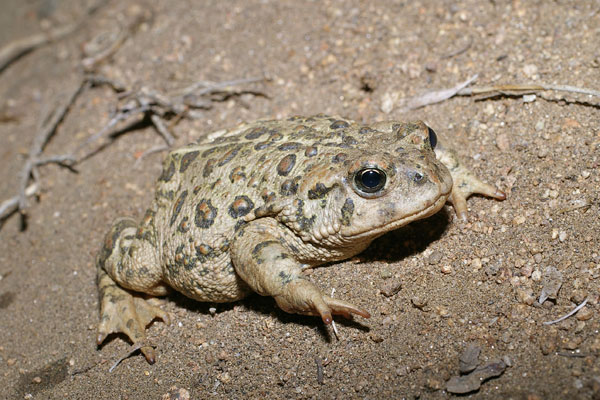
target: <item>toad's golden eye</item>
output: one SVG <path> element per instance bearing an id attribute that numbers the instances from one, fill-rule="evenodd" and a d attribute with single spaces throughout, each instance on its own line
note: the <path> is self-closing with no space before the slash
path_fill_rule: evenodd
<path id="1" fill-rule="evenodd" d="M 358 191 L 367 194 L 372 194 L 377 192 L 384 188 L 386 181 L 386 176 L 385 172 L 378 168 L 372 167 L 362 169 L 356 172 L 354 179 L 355 186 Z"/>
<path id="2" fill-rule="evenodd" d="M 437 142 L 437 136 L 435 132 L 432 128 L 428 127 L 429 141 L 430 144 L 432 149 L 435 149 Z"/>

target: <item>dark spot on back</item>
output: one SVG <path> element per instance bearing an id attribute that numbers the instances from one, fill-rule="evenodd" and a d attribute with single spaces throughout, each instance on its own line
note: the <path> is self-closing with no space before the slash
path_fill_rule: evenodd
<path id="1" fill-rule="evenodd" d="M 219 160 L 217 165 L 220 167 L 227 164 L 228 163 L 237 155 L 240 149 L 240 147 L 235 147 L 224 154 Z"/>
<path id="2" fill-rule="evenodd" d="M 245 167 L 246 166 L 239 166 L 234 168 L 231 172 L 229 176 L 231 183 L 235 183 L 246 179 L 246 175 L 244 171 Z"/>
<path id="3" fill-rule="evenodd" d="M 284 196 L 287 196 L 292 195 L 297 193 L 299 177 L 296 177 L 292 179 L 288 179 L 283 182 L 282 183 L 280 189 L 280 194 Z"/>
<path id="4" fill-rule="evenodd" d="M 238 218 L 246 215 L 254 208 L 254 204 L 249 197 L 244 195 L 240 196 L 236 196 L 234 200 L 230 206 L 228 210 L 229 214 L 232 218 Z"/>
<path id="5" fill-rule="evenodd" d="M 352 146 L 357 144 L 358 142 L 355 138 L 349 135 L 344 135 L 342 139 L 343 143 L 349 146 Z"/>
<path id="6" fill-rule="evenodd" d="M 270 191 L 267 191 L 266 189 L 261 193 L 261 197 L 262 199 L 265 203 L 269 203 L 275 200 L 276 199 L 276 195 L 274 192 Z"/>
<path id="7" fill-rule="evenodd" d="M 196 159 L 199 154 L 199 151 L 191 151 L 193 152 L 186 153 L 181 159 L 179 172 L 181 173 L 185 172 L 191 163 Z"/>
<path id="8" fill-rule="evenodd" d="M 345 161 L 347 158 L 347 154 L 345 153 L 337 153 L 332 159 L 332 163 L 339 163 Z"/>
<path id="9" fill-rule="evenodd" d="M 285 151 L 296 150 L 302 146 L 301 143 L 295 142 L 286 142 L 288 143 L 284 143 L 278 146 L 277 149 L 281 151 Z"/>
<path id="10" fill-rule="evenodd" d="M 215 146 L 215 147 L 210 148 L 206 150 L 202 153 L 202 158 L 204 158 L 210 155 L 216 151 L 221 149 L 221 147 L 219 147 Z"/>
<path id="11" fill-rule="evenodd" d="M 174 225 L 173 224 L 176 220 L 180 213 L 182 206 L 183 206 L 188 193 L 188 191 L 184 190 L 180 195 L 174 205 L 170 222 L 170 226 Z"/>
<path id="12" fill-rule="evenodd" d="M 257 143 L 254 147 L 254 150 L 259 151 L 263 150 L 270 146 L 271 144 L 271 142 L 265 141 Z"/>
<path id="13" fill-rule="evenodd" d="M 318 148 L 315 146 L 307 146 L 305 150 L 305 156 L 308 157 L 312 157 L 318 154 Z"/>
<path id="14" fill-rule="evenodd" d="M 186 216 L 184 216 L 178 226 L 178 231 L 182 233 L 185 233 L 189 231 L 190 227 L 190 225 L 188 221 L 190 219 Z"/>
<path id="15" fill-rule="evenodd" d="M 206 178 L 212 174 L 216 161 L 215 159 L 208 159 L 206 162 L 206 163 L 203 170 L 203 177 Z"/>
<path id="16" fill-rule="evenodd" d="M 294 154 L 289 154 L 287 155 L 281 159 L 277 167 L 277 171 L 280 176 L 287 176 L 294 166 L 296 161 L 296 155 Z"/>
<path id="17" fill-rule="evenodd" d="M 159 178 L 160 181 L 168 182 L 173 176 L 175 172 L 175 165 L 173 160 L 172 160 L 167 168 L 163 169 L 161 176 Z"/>
<path id="18" fill-rule="evenodd" d="M 215 219 L 217 215 L 217 209 L 212 206 L 210 199 L 202 199 L 198 205 L 196 206 L 195 221 L 196 226 L 204 229 L 209 228 L 213 224 Z"/>
<path id="19" fill-rule="evenodd" d="M 245 139 L 252 140 L 256 139 L 265 134 L 268 132 L 267 128 L 263 126 L 264 127 L 256 127 L 250 130 L 244 137 Z"/>

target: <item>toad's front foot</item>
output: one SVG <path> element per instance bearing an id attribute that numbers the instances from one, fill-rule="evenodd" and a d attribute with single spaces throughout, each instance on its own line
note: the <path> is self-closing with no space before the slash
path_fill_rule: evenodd
<path id="1" fill-rule="evenodd" d="M 274 297 L 279 307 L 285 311 L 291 313 L 296 313 L 306 315 L 320 316 L 325 324 L 331 324 L 333 319 L 332 314 L 344 316 L 346 318 L 351 318 L 352 313 L 366 318 L 370 318 L 370 313 L 347 302 L 324 295 L 314 284 L 302 278 L 298 278 L 291 282 L 287 283 L 283 291 Z"/>
<path id="2" fill-rule="evenodd" d="M 505 193 L 494 186 L 481 181 L 476 175 L 462 164 L 456 154 L 453 150 L 438 146 L 435 151 L 438 158 L 450 171 L 453 181 L 452 191 L 449 200 L 452 204 L 458 217 L 463 221 L 467 221 L 468 210 L 466 199 L 473 194 L 479 194 L 500 200 L 504 200 L 506 197 Z"/>
<path id="3" fill-rule="evenodd" d="M 101 320 L 98 328 L 97 345 L 102 344 L 108 335 L 112 333 L 124 333 L 135 344 L 142 344 L 146 341 L 145 329 L 154 319 L 159 318 L 169 325 L 169 318 L 168 314 L 159 308 L 148 303 L 148 301 L 137 295 L 133 295 L 129 292 L 116 285 L 105 273 L 100 279 L 99 284 L 101 295 Z M 148 345 L 140 348 L 148 363 L 153 364 L 156 359 L 154 348 Z"/>
<path id="4" fill-rule="evenodd" d="M 505 193 L 494 186 L 486 183 L 477 178 L 471 171 L 460 165 L 452 174 L 453 176 L 453 186 L 450 198 L 449 198 L 456 212 L 458 217 L 464 221 L 468 220 L 467 216 L 468 212 L 467 207 L 467 198 L 473 194 L 479 194 L 499 200 L 504 200 L 506 197 Z"/>

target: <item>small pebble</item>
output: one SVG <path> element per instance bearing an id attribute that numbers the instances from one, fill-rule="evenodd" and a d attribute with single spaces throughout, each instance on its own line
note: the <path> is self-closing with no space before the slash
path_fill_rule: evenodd
<path id="1" fill-rule="evenodd" d="M 443 253 L 439 251 L 433 251 L 429 257 L 428 259 L 428 263 L 432 265 L 438 264 L 441 259 L 442 259 L 443 255 Z"/>
<path id="2" fill-rule="evenodd" d="M 510 149 L 510 142 L 509 138 L 507 134 L 501 133 L 503 134 L 499 134 L 496 138 L 496 146 L 502 151 L 506 151 Z"/>
<path id="3" fill-rule="evenodd" d="M 520 269 L 521 276 L 528 278 L 531 277 L 533 271 L 533 267 L 531 264 L 527 264 Z"/>
<path id="4" fill-rule="evenodd" d="M 593 314 L 592 310 L 586 306 L 585 306 L 581 309 L 580 309 L 576 315 L 576 319 L 580 321 L 586 321 L 592 318 Z"/>
<path id="5" fill-rule="evenodd" d="M 542 305 L 548 298 L 552 299 L 556 299 L 559 291 L 562 286 L 563 280 L 563 275 L 556 267 L 550 266 L 544 270 L 543 281 L 542 280 L 543 287 L 538 301 Z"/>
<path id="6" fill-rule="evenodd" d="M 230 382 L 231 382 L 231 375 L 228 373 L 230 372 L 223 372 L 218 378 L 222 383 L 226 384 Z"/>
<path id="7" fill-rule="evenodd" d="M 419 297 L 414 297 L 411 299 L 411 303 L 417 308 L 421 310 L 427 305 L 427 300 L 424 299 Z"/>
<path id="8" fill-rule="evenodd" d="M 514 225 L 518 225 L 523 224 L 526 220 L 525 216 L 519 215 L 513 219 L 513 223 Z"/>
<path id="9" fill-rule="evenodd" d="M 443 265 L 441 268 L 441 272 L 444 274 L 449 274 L 453 273 L 453 269 L 452 266 L 448 265 Z"/>
<path id="10" fill-rule="evenodd" d="M 391 297 L 398 293 L 401 290 L 402 286 L 402 282 L 399 280 L 389 280 L 380 290 L 380 292 L 386 297 Z"/>
<path id="11" fill-rule="evenodd" d="M 560 231 L 558 237 L 558 238 L 560 242 L 564 242 L 568 237 L 568 236 L 567 232 L 564 231 Z"/>
<path id="12" fill-rule="evenodd" d="M 523 71 L 526 76 L 530 78 L 534 75 L 538 73 L 538 68 L 536 65 L 532 64 L 527 64 L 523 67 Z"/>
<path id="13" fill-rule="evenodd" d="M 42 381 L 41 377 L 37 376 L 33 378 L 32 381 L 34 383 L 38 384 L 42 382 Z"/>
<path id="14" fill-rule="evenodd" d="M 544 130 L 545 126 L 545 124 L 544 120 L 539 120 L 535 125 L 535 129 L 536 131 L 540 131 Z"/>
<path id="15" fill-rule="evenodd" d="M 183 388 L 178 388 L 174 386 L 170 388 L 168 393 L 162 394 L 164 395 L 160 398 L 163 400 L 188 400 L 190 399 L 190 395 L 189 391 Z"/>
<path id="16" fill-rule="evenodd" d="M 461 374 L 464 374 L 473 371 L 477 367 L 478 363 L 478 359 L 481 351 L 481 347 L 473 343 L 470 343 L 461 354 L 459 357 L 459 370 Z"/>

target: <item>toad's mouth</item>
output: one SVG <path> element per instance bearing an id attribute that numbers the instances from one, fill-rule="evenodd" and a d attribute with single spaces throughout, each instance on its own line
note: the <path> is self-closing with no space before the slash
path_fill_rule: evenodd
<path id="1" fill-rule="evenodd" d="M 440 210 L 446 202 L 451 192 L 445 194 L 441 194 L 436 201 L 429 206 L 414 213 L 381 226 L 375 229 L 370 229 L 356 234 L 344 236 L 346 240 L 353 241 L 363 239 L 372 240 L 386 233 L 397 229 L 414 221 L 426 218 L 434 214 Z"/>

